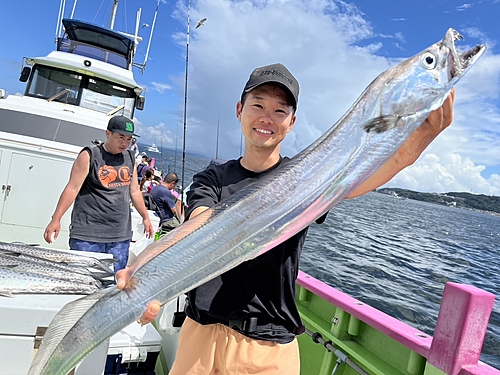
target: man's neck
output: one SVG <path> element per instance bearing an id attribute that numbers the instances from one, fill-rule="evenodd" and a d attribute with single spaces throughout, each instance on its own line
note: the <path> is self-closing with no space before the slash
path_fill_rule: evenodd
<path id="1" fill-rule="evenodd" d="M 104 150 L 109 153 L 113 153 L 109 150 L 109 147 L 106 141 L 102 146 L 103 146 Z"/>
<path id="2" fill-rule="evenodd" d="M 268 169 L 272 167 L 278 163 L 280 159 L 279 147 L 272 151 L 260 150 L 256 152 L 246 151 L 240 162 L 243 167 L 248 170 L 255 172 L 261 172 Z"/>
<path id="3" fill-rule="evenodd" d="M 121 152 L 115 153 L 110 150 L 108 143 L 107 145 L 107 142 L 106 142 L 103 144 L 102 145 L 105 151 L 113 155 L 116 155 L 120 153 Z"/>

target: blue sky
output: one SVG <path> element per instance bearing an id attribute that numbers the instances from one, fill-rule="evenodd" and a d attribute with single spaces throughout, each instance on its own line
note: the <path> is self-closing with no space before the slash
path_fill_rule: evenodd
<path id="1" fill-rule="evenodd" d="M 378 0 L 346 1 L 320 0 L 252 0 L 240 1 L 218 0 L 191 1 L 191 34 L 189 52 L 188 106 L 187 119 L 187 150 L 203 153 L 209 157 L 215 156 L 217 123 L 220 122 L 219 158 L 236 158 L 240 155 L 241 136 L 234 109 L 242 88 L 254 67 L 281 61 L 294 73 L 301 85 L 297 124 L 283 144 L 282 154 L 291 156 L 306 147 L 340 118 L 365 88 L 377 75 L 402 59 L 413 55 L 441 39 L 450 26 L 458 30 L 466 39 L 457 46 L 463 49 L 479 43 L 487 44 L 488 50 L 463 80 L 458 83 L 454 122 L 428 149 L 415 164 L 395 177 L 388 185 L 422 191 L 438 192 L 455 191 L 500 195 L 500 30 L 498 23 L 500 0 L 484 0 L 469 2 L 446 0 L 399 1 Z M 136 81 L 146 89 L 146 110 L 136 112 L 135 119 L 142 142 L 182 148 L 187 16 L 187 1 L 163 1 L 160 5 L 147 68 L 143 75 L 136 71 Z M 0 51 L 1 87 L 10 94 L 23 93 L 23 85 L 18 80 L 23 56 L 40 56 L 52 51 L 60 0 L 19 0 L 2 2 L 0 6 L 0 21 L 4 35 Z M 152 23 L 156 0 L 121 0 L 115 25 L 116 30 L 134 32 L 136 11 L 142 7 L 141 23 Z M 112 0 L 82 0 L 76 5 L 75 18 L 106 26 Z M 142 60 L 148 42 L 143 42 L 139 47 L 138 60 Z M 197 20 L 207 17 L 206 25 L 194 30 Z M 147 41 L 150 29 L 141 27 L 141 36 Z M 67 15 L 73 6 L 73 1 L 67 0 Z"/>

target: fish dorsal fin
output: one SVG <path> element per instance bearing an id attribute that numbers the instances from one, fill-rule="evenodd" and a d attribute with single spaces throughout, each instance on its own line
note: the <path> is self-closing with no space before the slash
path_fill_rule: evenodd
<path id="1" fill-rule="evenodd" d="M 383 115 L 385 116 L 380 116 L 369 120 L 368 122 L 364 124 L 363 128 L 366 132 L 371 133 L 369 132 L 374 132 L 378 134 L 385 132 L 392 129 L 396 127 L 398 122 L 401 117 L 396 115 Z"/>
<path id="2" fill-rule="evenodd" d="M 93 305 L 99 301 L 101 297 L 110 290 L 105 289 L 68 303 L 55 315 L 43 337 L 41 345 L 36 354 L 29 370 L 28 375 L 41 374 L 48 361 L 61 341 L 75 324 Z"/>

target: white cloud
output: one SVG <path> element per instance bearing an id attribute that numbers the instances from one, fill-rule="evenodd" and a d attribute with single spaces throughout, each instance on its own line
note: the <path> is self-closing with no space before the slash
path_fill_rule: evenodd
<path id="1" fill-rule="evenodd" d="M 166 83 L 152 82 L 151 83 L 151 89 L 160 93 L 164 93 L 165 91 L 173 89 L 172 88 L 172 86 Z"/>
<path id="2" fill-rule="evenodd" d="M 477 194 L 500 195 L 500 176 L 494 173 L 488 180 L 480 174 L 484 171 L 485 167 L 481 165 L 475 165 L 470 158 L 464 158 L 458 154 L 445 154 L 440 157 L 434 154 L 427 153 L 414 165 L 403 171 L 387 184 L 387 186 L 406 188 L 417 191 L 432 192 L 468 192 Z"/>
<path id="3" fill-rule="evenodd" d="M 457 7 L 456 10 L 459 11 L 464 11 L 472 7 L 473 5 L 474 4 L 467 3 Z"/>
<path id="4" fill-rule="evenodd" d="M 146 144 L 155 143 L 159 147 L 171 148 L 175 148 L 175 141 L 176 137 L 170 130 L 166 128 L 164 123 L 160 123 L 155 126 L 146 126 L 140 121 L 134 117 L 135 133 L 140 134 L 140 139 L 139 137 L 138 142 L 142 144 Z"/>

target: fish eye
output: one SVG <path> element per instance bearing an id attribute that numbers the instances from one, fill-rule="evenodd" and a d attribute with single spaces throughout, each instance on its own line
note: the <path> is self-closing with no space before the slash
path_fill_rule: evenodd
<path id="1" fill-rule="evenodd" d="M 432 53 L 428 52 L 427 52 L 423 54 L 421 59 L 421 63 L 424 68 L 429 70 L 435 68 L 437 64 L 437 58 Z"/>

